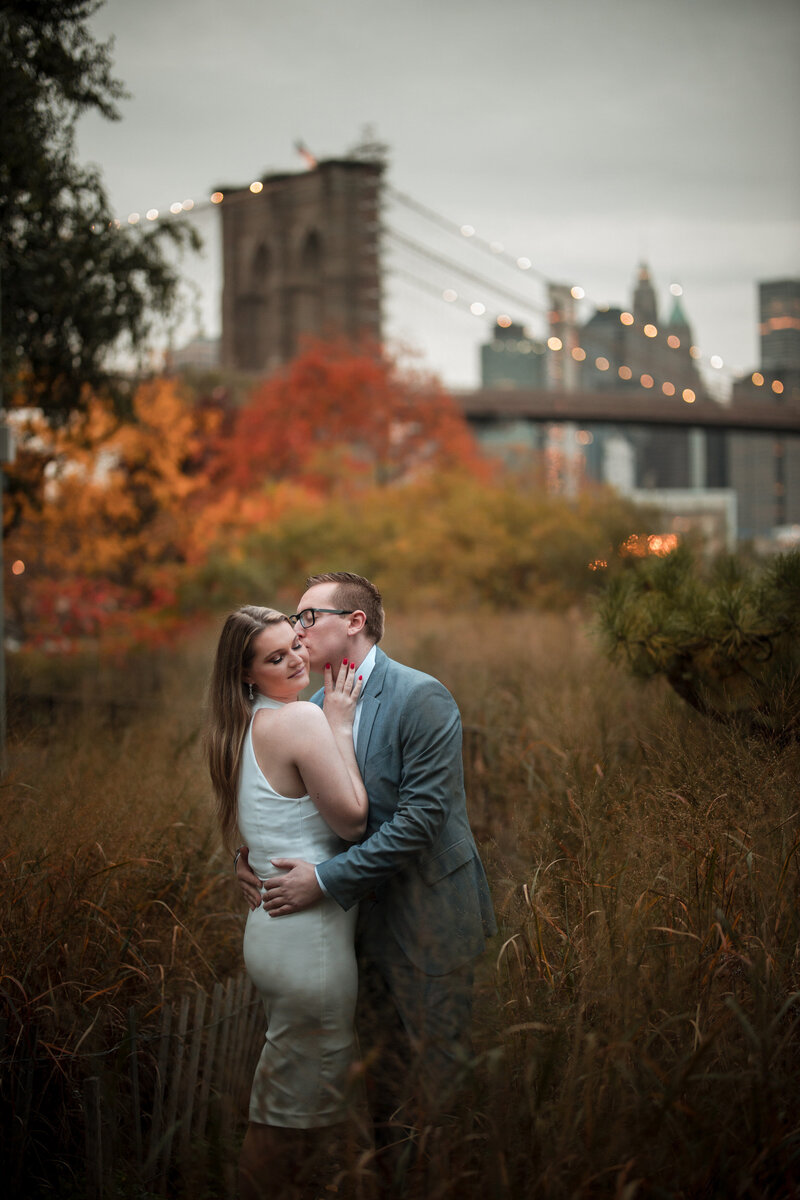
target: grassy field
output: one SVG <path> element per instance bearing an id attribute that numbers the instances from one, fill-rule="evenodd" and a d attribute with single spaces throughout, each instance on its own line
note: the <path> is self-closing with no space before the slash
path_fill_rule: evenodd
<path id="1" fill-rule="evenodd" d="M 465 728 L 465 761 L 471 816 L 489 874 L 501 929 L 480 966 L 475 1015 L 475 1104 L 457 1140 L 430 1142 L 426 1196 L 480 1197 L 749 1198 L 800 1196 L 800 810 L 798 748 L 751 743 L 698 717 L 660 685 L 640 686 L 602 659 L 579 616 L 511 615 L 390 620 L 388 653 L 440 676 L 459 701 Z M 11 661 L 8 688 L 31 699 L 12 708 L 8 774 L 2 784 L 2 992 L 8 1039 L 36 1036 L 51 1049 L 52 1073 L 38 1090 L 23 1139 L 6 1078 L 2 1095 L 9 1178 L 19 1183 L 18 1195 L 81 1195 L 81 1144 L 74 1099 L 83 1056 L 119 1042 L 130 1006 L 154 1018 L 165 1001 L 198 984 L 207 988 L 239 969 L 243 909 L 216 834 L 199 744 L 204 688 L 213 635 L 165 654 L 113 666 L 74 659 L 59 665 Z M 195 1178 L 173 1181 L 174 1195 L 214 1195 Z M 143 1195 L 119 1181 L 117 1195 Z"/>

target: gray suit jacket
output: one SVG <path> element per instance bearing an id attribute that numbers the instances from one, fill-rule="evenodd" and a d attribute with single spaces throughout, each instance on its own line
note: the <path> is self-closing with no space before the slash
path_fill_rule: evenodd
<path id="1" fill-rule="evenodd" d="M 461 719 L 455 701 L 445 687 L 432 677 L 392 661 L 378 648 L 375 665 L 363 692 L 356 755 L 369 797 L 369 818 L 364 841 L 318 866 L 318 874 L 329 894 L 345 909 L 374 892 L 386 924 L 410 960 L 427 975 L 444 975 L 482 952 L 496 926 L 487 882 L 468 822 L 463 780 Z M 321 691 L 312 699 L 321 704 Z"/>

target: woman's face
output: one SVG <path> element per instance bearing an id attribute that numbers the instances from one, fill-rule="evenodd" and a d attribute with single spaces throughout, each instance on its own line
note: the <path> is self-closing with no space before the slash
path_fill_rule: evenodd
<path id="1" fill-rule="evenodd" d="M 244 684 L 251 683 L 263 696 L 283 702 L 296 699 L 298 695 L 309 682 L 309 654 L 287 620 L 267 627 L 256 636 L 251 644 L 254 652 L 252 660 L 243 673 Z"/>

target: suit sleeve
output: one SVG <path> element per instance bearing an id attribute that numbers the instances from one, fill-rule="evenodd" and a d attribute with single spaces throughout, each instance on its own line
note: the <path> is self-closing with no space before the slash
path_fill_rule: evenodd
<path id="1" fill-rule="evenodd" d="M 435 843 L 448 817 L 453 799 L 463 788 L 463 771 L 461 754 L 462 734 L 460 715 L 454 700 L 444 687 L 432 680 L 408 694 L 400 716 L 399 731 L 401 762 L 395 812 L 369 838 L 316 868 L 325 890 L 346 910 L 414 860 L 424 855 Z"/>

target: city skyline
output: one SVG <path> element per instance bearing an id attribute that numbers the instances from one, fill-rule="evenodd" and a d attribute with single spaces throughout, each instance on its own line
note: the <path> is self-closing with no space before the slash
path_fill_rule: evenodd
<path id="1" fill-rule="evenodd" d="M 292 6 L 236 0 L 223 7 L 208 1 L 129 5 L 112 0 L 92 18 L 96 37 L 115 35 L 114 68 L 135 98 L 121 104 L 122 122 L 109 125 L 90 115 L 79 122 L 79 156 L 99 164 L 119 216 L 189 198 L 203 202 L 219 184 L 246 185 L 271 170 L 303 170 L 295 144 L 301 138 L 317 157 L 341 157 L 359 141 L 367 124 L 389 148 L 387 179 L 392 188 L 532 264 L 529 274 L 505 275 L 509 292 L 530 296 L 532 309 L 547 307 L 542 278 L 583 286 L 582 321 L 599 305 L 627 306 L 640 262 L 648 263 L 663 312 L 673 283 L 682 284 L 684 308 L 704 356 L 721 355 L 726 377 L 758 365 L 758 283 L 800 274 L 800 160 L 792 127 L 799 99 L 800 9 L 784 0 L 679 2 L 668 7 L 622 1 L 601 6 L 577 0 L 562 5 L 443 3 L 430 10 L 412 1 L 402 13 L 358 0 L 331 7 L 311 0 Z M 411 345 L 452 386 L 467 386 L 479 380 L 479 345 L 491 336 L 492 305 L 479 320 L 441 300 L 442 273 L 429 271 L 422 287 L 408 252 L 394 244 L 388 252 L 384 328 L 388 339 Z M 200 218 L 209 249 L 200 271 L 202 327 L 210 336 L 219 332 L 218 264 L 213 212 Z M 386 220 L 396 231 L 416 237 L 411 216 L 390 203 Z M 424 240 L 468 261 L 449 233 L 437 245 L 428 226 Z M 539 337 L 545 330 L 534 315 L 509 310 Z"/>

